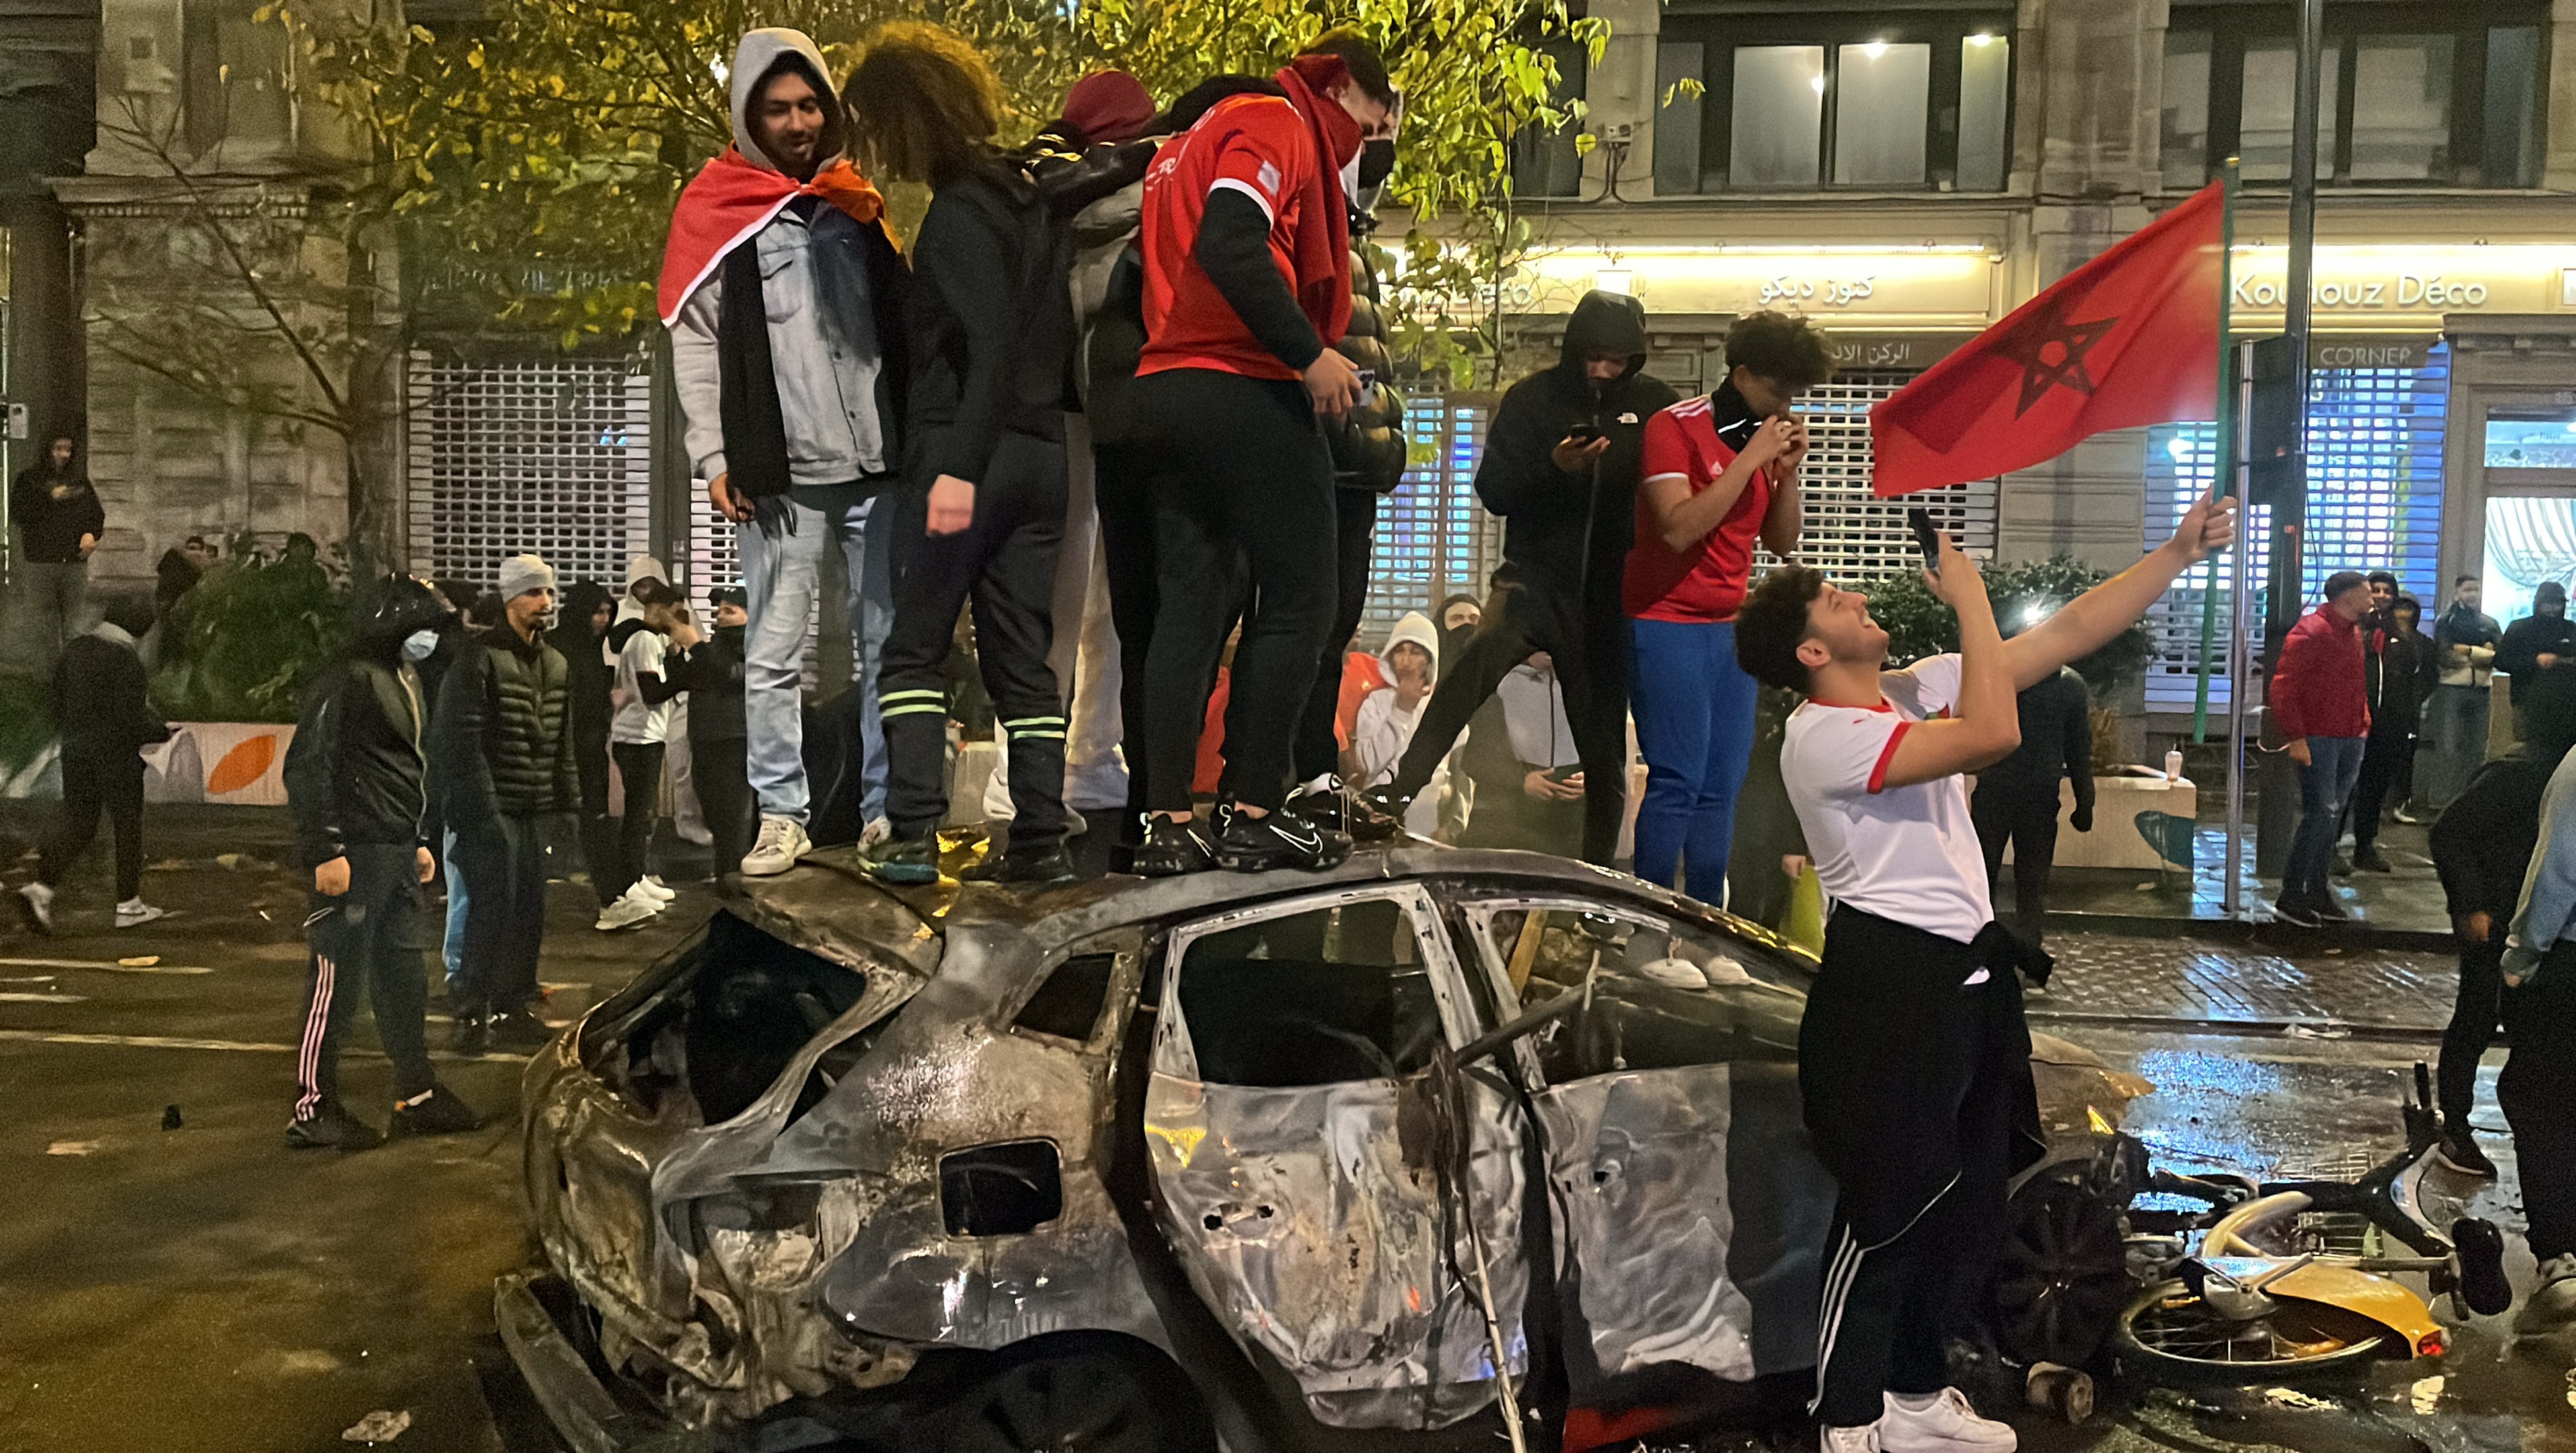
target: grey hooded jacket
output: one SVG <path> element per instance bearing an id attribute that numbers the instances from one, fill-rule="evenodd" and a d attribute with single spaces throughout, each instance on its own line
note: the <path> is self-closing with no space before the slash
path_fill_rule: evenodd
<path id="1" fill-rule="evenodd" d="M 797 487 L 835 485 L 892 474 L 899 468 L 900 379 L 887 368 L 885 340 L 898 336 L 904 299 L 885 296 L 888 268 L 871 264 L 877 252 L 891 257 L 891 245 L 827 203 L 802 197 L 778 212 L 754 239 L 770 359 L 791 484 Z M 710 480 L 728 471 L 719 347 L 724 269 L 718 267 L 683 302 L 670 328 L 675 386 L 686 420 L 684 443 L 698 476 Z M 834 95 L 821 54 L 811 39 L 795 29 L 766 28 L 749 31 L 739 43 L 731 71 L 731 107 L 736 147 L 753 165 L 778 169 L 754 141 L 747 114 L 756 89 L 782 65 L 801 66 L 826 99 Z"/>

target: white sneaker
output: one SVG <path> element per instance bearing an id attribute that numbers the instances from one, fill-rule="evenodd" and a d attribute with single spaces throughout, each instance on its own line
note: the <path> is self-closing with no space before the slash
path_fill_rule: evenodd
<path id="1" fill-rule="evenodd" d="M 2576 1254 L 2561 1254 L 2540 1264 L 2536 1284 L 2517 1316 L 2513 1329 L 2521 1336 L 2548 1336 L 2576 1327 Z"/>
<path id="2" fill-rule="evenodd" d="M 1945 1388 L 1927 1407 L 1908 1409 L 1892 1393 L 1886 1395 L 1886 1412 L 1877 1426 L 1877 1446 L 1881 1453 L 1988 1453 L 2010 1453 L 2017 1448 L 2017 1436 L 2009 1425 L 1980 1417 L 1957 1388 Z"/>
<path id="3" fill-rule="evenodd" d="M 756 877 L 776 876 L 789 871 L 813 847 L 803 824 L 787 818 L 764 816 L 761 820 L 759 835 L 754 849 L 742 860 L 741 871 L 745 876 Z"/>
<path id="4" fill-rule="evenodd" d="M 1876 1424 L 1850 1427 L 1824 1426 L 1819 1428 L 1819 1441 L 1820 1453 L 1880 1453 Z"/>
<path id="5" fill-rule="evenodd" d="M 119 929 L 134 928 L 169 916 L 169 911 L 149 904 L 138 897 L 118 904 L 115 911 L 114 926 Z"/>
<path id="6" fill-rule="evenodd" d="M 602 909 L 595 923 L 596 931 L 611 932 L 638 926 L 661 911 L 661 904 L 647 896 L 632 890 Z"/>
<path id="7" fill-rule="evenodd" d="M 879 816 L 865 824 L 858 843 L 862 847 L 874 847 L 892 837 L 893 831 L 889 817 Z"/>
<path id="8" fill-rule="evenodd" d="M 50 935 L 52 928 L 52 906 L 55 890 L 40 882 L 29 882 L 18 891 L 22 915 L 31 929 L 40 934 Z"/>
<path id="9" fill-rule="evenodd" d="M 637 886 L 665 905 L 675 901 L 678 895 L 656 876 L 648 875 L 638 880 Z"/>

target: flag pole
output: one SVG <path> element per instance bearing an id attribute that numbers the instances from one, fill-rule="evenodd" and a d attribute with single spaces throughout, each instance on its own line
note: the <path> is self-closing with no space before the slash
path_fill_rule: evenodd
<path id="1" fill-rule="evenodd" d="M 2238 158 L 2230 157 L 2223 163 L 2219 184 L 2222 188 L 2218 323 L 2218 352 L 2214 491 L 2227 496 L 2236 493 L 2234 436 L 2236 427 L 2233 381 L 2234 350 L 2231 345 L 2233 211 L 2239 166 Z M 2204 562 L 2207 573 L 2203 583 L 2203 609 L 2195 700 L 2193 742 L 2206 743 L 2212 652 L 2215 638 L 2217 595 L 2217 565 L 2214 559 Z M 2238 697 L 2240 683 L 2231 675 L 2231 703 Z M 2239 719 L 2231 704 L 2230 723 Z"/>

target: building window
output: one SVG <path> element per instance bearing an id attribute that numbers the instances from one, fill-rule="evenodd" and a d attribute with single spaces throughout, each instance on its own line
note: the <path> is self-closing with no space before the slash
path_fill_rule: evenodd
<path id="1" fill-rule="evenodd" d="M 2318 173 L 2323 184 L 2518 187 L 2537 185 L 2541 146 L 2539 18 L 2544 7 L 2535 0 L 2492 0 L 2473 7 L 2353 4 L 2327 7 L 2320 82 Z M 2295 39 L 2288 7 L 2177 7 L 2166 40 L 2161 135 L 2164 184 L 2178 190 L 2203 186 L 2226 155 L 2237 154 L 2246 182 L 2277 183 L 2289 179 L 2295 80 Z"/>
<path id="2" fill-rule="evenodd" d="M 1576 141 L 1584 128 L 1580 119 L 1571 115 L 1555 128 L 1528 126 L 1515 137 L 1511 150 L 1511 183 L 1514 196 L 1530 198 L 1572 198 L 1580 195 L 1584 162 Z M 1557 78 L 1551 92 L 1551 105 L 1565 111 L 1585 98 L 1588 77 L 1586 48 L 1578 41 L 1559 39 L 1542 43 L 1537 49 L 1556 60 Z"/>
<path id="3" fill-rule="evenodd" d="M 1934 10 L 1759 17 L 1666 15 L 1659 48 L 1656 168 L 1658 193 L 1859 190 L 2001 191 L 2008 173 L 2012 43 L 2010 11 Z M 1678 82 L 1699 80 L 1704 95 L 1683 97 Z"/>

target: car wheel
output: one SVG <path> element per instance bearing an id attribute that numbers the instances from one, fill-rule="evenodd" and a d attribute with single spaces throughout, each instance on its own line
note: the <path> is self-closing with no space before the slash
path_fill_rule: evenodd
<path id="1" fill-rule="evenodd" d="M 953 1406 L 943 1453 L 1164 1453 L 1163 1414 L 1129 1361 L 1113 1355 L 1083 1353 L 1030 1359 L 992 1374 Z"/>
<path id="2" fill-rule="evenodd" d="M 1993 1293 L 1998 1339 L 2005 1352 L 2024 1364 L 2049 1362 L 2077 1368 L 2091 1362 L 2136 1291 L 2128 1271 L 2120 1209 L 2079 1180 L 2035 1179 L 2015 1192 L 2009 1210 L 2009 1233 L 1999 1259 Z"/>

